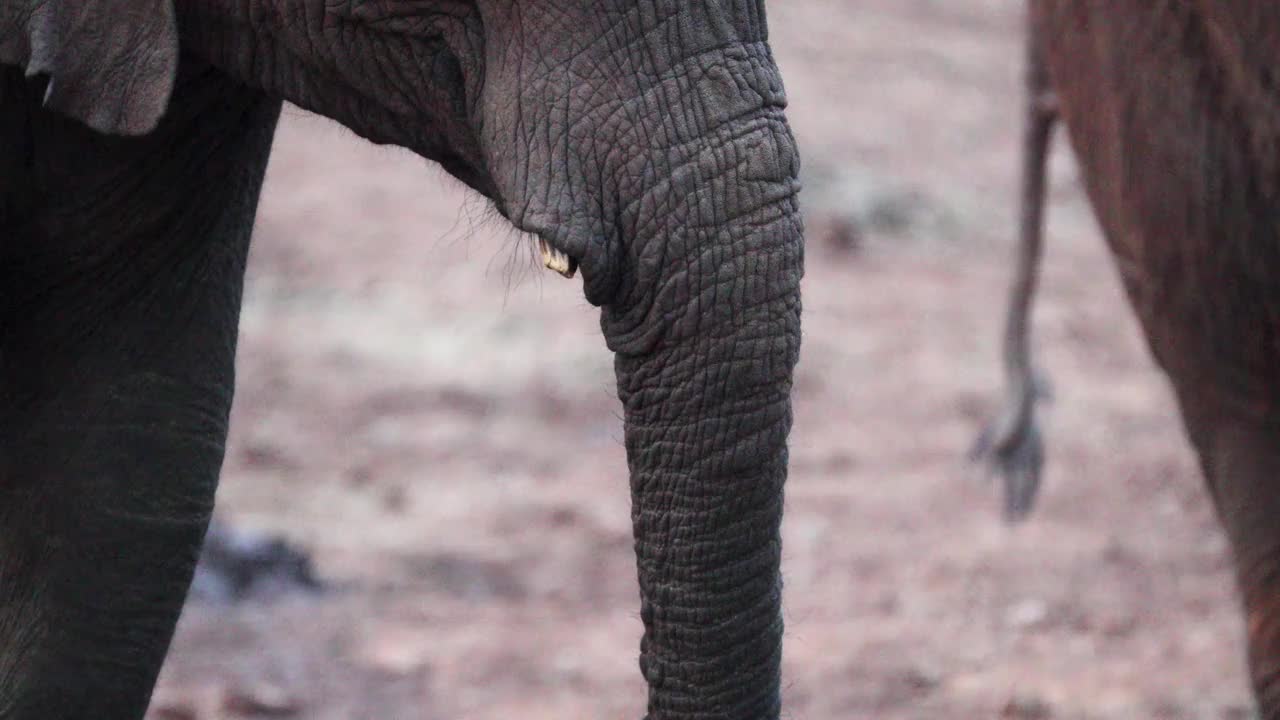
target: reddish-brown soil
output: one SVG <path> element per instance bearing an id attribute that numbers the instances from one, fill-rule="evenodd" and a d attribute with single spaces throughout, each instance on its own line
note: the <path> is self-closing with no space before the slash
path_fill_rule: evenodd
<path id="1" fill-rule="evenodd" d="M 1021 718 L 1216 720 L 1247 717 L 1241 631 L 1226 551 L 1162 378 L 1148 358 L 1084 200 L 1068 153 L 1059 147 L 1053 164 L 1046 279 L 1036 322 L 1039 357 L 1056 390 L 1045 417 L 1049 458 L 1042 502 L 1027 524 L 1010 530 L 999 522 L 995 489 L 974 478 L 962 458 L 998 388 L 997 338 L 1010 257 L 1019 109 L 1021 7 L 1010 0 L 775 0 L 771 6 L 774 41 L 806 163 L 810 243 L 785 534 L 787 716 L 808 719 Z M 645 696 L 635 660 L 640 630 L 624 456 L 610 359 L 579 285 L 536 268 L 531 247 L 440 170 L 401 150 L 371 147 L 332 122 L 290 109 L 282 123 L 258 223 L 244 318 L 232 439 L 220 493 L 220 513 L 233 524 L 279 533 L 311 552 L 330 591 L 227 606 L 198 601 L 188 606 L 157 694 L 155 718 L 250 716 L 249 705 L 316 719 L 589 720 L 639 718 Z"/>

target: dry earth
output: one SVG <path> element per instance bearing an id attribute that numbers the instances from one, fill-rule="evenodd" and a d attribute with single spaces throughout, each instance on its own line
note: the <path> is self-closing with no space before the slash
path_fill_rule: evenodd
<path id="1" fill-rule="evenodd" d="M 996 341 L 1010 255 L 1019 92 L 1021 5 L 1010 0 L 774 0 L 772 30 L 806 164 L 810 242 L 785 538 L 787 716 L 807 719 L 1014 718 L 1225 720 L 1247 716 L 1240 634 L 1226 551 L 1175 418 L 1169 392 L 1140 341 L 1065 152 L 1055 155 L 1045 290 L 1037 318 L 1039 356 L 1057 395 L 1047 415 L 1048 484 L 1031 522 L 1011 530 L 998 523 L 994 490 L 971 477 L 961 459 L 997 388 Z M 640 628 L 621 431 L 609 357 L 579 286 L 535 268 L 529 240 L 514 235 L 441 171 L 405 152 L 370 146 L 328 121 L 291 108 L 281 126 L 257 229 L 243 325 L 239 388 L 219 510 L 236 525 L 280 533 L 310 552 L 330 591 L 227 606 L 201 601 L 188 606 L 157 694 L 155 717 L 251 717 L 254 710 L 318 719 L 592 720 L 639 717 L 644 695 L 635 659 Z"/>

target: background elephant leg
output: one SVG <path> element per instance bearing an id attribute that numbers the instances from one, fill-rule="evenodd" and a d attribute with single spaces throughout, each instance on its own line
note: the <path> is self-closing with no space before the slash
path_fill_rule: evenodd
<path id="1" fill-rule="evenodd" d="M 1233 551 L 1239 586 L 1246 607 L 1251 676 L 1265 717 L 1280 720 L 1280 241 L 1276 220 L 1280 207 L 1280 167 L 1273 149 L 1280 141 L 1276 102 L 1267 69 L 1276 63 L 1275 46 L 1260 29 L 1280 24 L 1280 7 L 1272 3 L 1120 3 L 1040 0 L 1029 5 L 1044 41 L 1046 61 L 1093 209 L 1114 254 L 1119 272 L 1154 356 L 1173 382 L 1186 424 Z"/>
<path id="2" fill-rule="evenodd" d="M 1197 404 L 1183 402 L 1189 434 L 1197 450 L 1222 523 L 1230 540 L 1239 589 L 1245 608 L 1249 667 L 1262 719 L 1280 720 L 1280 423 L 1274 418 L 1263 419 L 1225 409 L 1205 414 Z"/>

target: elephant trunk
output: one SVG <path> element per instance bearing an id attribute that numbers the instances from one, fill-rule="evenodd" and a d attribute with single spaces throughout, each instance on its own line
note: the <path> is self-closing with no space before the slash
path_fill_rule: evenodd
<path id="1" fill-rule="evenodd" d="M 645 629 L 639 665 L 649 684 L 649 719 L 776 719 L 780 711 L 781 612 L 780 533 L 791 413 L 790 390 L 801 337 L 799 285 L 803 266 L 802 226 L 796 200 L 798 163 L 794 142 L 778 107 L 719 129 L 660 190 L 650 194 L 642 205 L 666 208 L 657 224 L 663 238 L 638 243 L 646 249 L 636 276 L 649 279 L 647 301 L 624 310 L 607 308 L 601 323 L 615 357 L 619 396 L 624 405 L 633 508 L 632 515 Z"/>

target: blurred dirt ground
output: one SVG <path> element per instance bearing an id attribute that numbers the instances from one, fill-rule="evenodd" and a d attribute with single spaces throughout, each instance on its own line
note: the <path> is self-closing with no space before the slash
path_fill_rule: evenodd
<path id="1" fill-rule="evenodd" d="M 809 242 L 803 358 L 799 369 L 785 536 L 787 717 L 808 719 L 1021 718 L 1223 720 L 1247 716 L 1241 634 L 1225 548 L 1175 417 L 1169 391 L 1145 353 L 1061 142 L 1054 162 L 1046 281 L 1037 319 L 1039 358 L 1054 383 L 1055 400 L 1047 415 L 1048 471 L 1041 505 L 1028 524 L 1011 530 L 998 523 L 996 494 L 970 474 L 962 458 L 998 387 L 996 347 L 1010 255 L 1019 106 L 1021 4 L 1007 0 L 774 0 L 770 20 L 806 165 Z M 275 715 L 326 719 L 590 720 L 640 717 L 644 692 L 635 657 L 640 630 L 625 465 L 610 359 L 579 285 L 536 268 L 531 247 L 438 169 L 401 150 L 372 147 L 328 121 L 291 108 L 281 127 L 259 219 L 245 309 L 233 435 L 220 493 L 220 512 L 234 524 L 282 534 L 310 552 L 330 590 L 235 605 L 195 601 L 187 608 L 157 694 L 155 718 Z"/>

